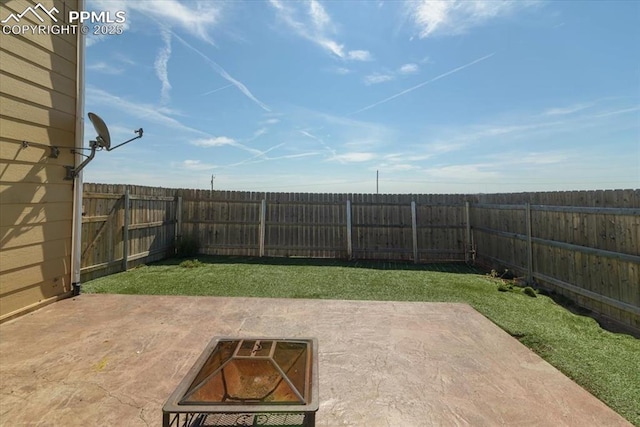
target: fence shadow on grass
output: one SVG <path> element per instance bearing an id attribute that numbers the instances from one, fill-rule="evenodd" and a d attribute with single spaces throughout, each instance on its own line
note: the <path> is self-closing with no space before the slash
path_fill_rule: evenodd
<path id="1" fill-rule="evenodd" d="M 479 268 L 462 263 L 456 263 L 452 262 L 446 263 L 415 264 L 411 262 L 397 261 L 355 260 L 326 259 L 293 257 L 294 258 L 280 257 L 251 257 L 199 255 L 191 258 L 176 258 L 166 259 L 153 264 L 158 265 L 178 265 L 186 259 L 196 259 L 203 263 L 212 264 L 227 264 L 297 266 L 333 267 L 361 268 L 366 269 L 389 270 L 432 271 L 449 273 L 464 274 L 484 274 L 485 272 Z"/>

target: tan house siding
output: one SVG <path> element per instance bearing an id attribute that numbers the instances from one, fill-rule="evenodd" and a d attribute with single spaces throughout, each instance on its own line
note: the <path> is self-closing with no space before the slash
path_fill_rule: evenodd
<path id="1" fill-rule="evenodd" d="M 71 260 L 72 254 L 73 182 L 65 179 L 65 166 L 74 164 L 74 156 L 71 151 L 75 145 L 76 125 L 78 35 L 0 34 L 0 316 L 1 320 L 43 303 L 68 295 L 72 284 Z M 64 25 L 69 10 L 78 10 L 78 0 L 43 0 L 38 2 L 48 8 L 55 6 L 59 11 L 58 24 Z M 4 19 L 12 13 L 19 13 L 38 3 L 21 0 L 8 0 L 0 3 L 0 19 Z M 20 20 L 35 25 L 42 24 L 29 13 Z M 51 150 L 38 144 L 59 147 L 58 158 L 50 157 Z M 24 149 L 23 141 L 35 143 Z"/>

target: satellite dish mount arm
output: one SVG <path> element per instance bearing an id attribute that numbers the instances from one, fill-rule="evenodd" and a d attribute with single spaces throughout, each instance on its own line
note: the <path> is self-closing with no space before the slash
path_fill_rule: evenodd
<path id="1" fill-rule="evenodd" d="M 140 128 L 134 131 L 137 135 L 137 136 L 126 141 L 122 143 L 115 146 L 116 147 L 111 147 L 107 148 L 107 151 L 111 151 L 128 143 L 140 138 L 142 138 L 143 134 L 143 128 Z"/>
<path id="2" fill-rule="evenodd" d="M 107 149 L 107 151 L 111 151 L 117 148 L 137 139 L 142 138 L 144 129 L 140 128 L 134 131 L 138 135 L 116 146 L 111 147 L 111 140 L 107 126 L 100 117 L 93 113 L 87 113 L 98 135 L 95 140 L 90 141 L 90 146 L 91 152 L 83 162 L 76 167 L 72 166 L 65 166 L 67 171 L 65 179 L 69 180 L 73 180 L 80 172 L 94 157 L 97 150 Z M 72 150 L 72 153 L 77 153 L 77 150 Z"/>
<path id="3" fill-rule="evenodd" d="M 90 141 L 91 151 L 90 155 L 79 165 L 77 167 L 71 166 L 65 166 L 66 170 L 66 174 L 65 179 L 68 180 L 73 180 L 88 163 L 94 158 L 96 151 L 98 147 L 97 145 L 97 141 Z M 76 150 L 72 150 L 72 153 L 76 153 Z"/>

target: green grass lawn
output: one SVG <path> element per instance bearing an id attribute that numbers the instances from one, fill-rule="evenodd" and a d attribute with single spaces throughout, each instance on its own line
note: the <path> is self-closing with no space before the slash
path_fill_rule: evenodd
<path id="1" fill-rule="evenodd" d="M 407 301 L 462 302 L 469 304 L 637 426 L 640 426 L 640 340 L 624 334 L 615 334 L 602 329 L 592 318 L 575 314 L 543 295 L 526 296 L 518 286 L 505 292 L 498 292 L 499 281 L 465 265 L 422 265 L 382 262 L 350 262 L 295 259 L 255 259 L 201 256 L 200 262 L 171 260 L 90 281 L 83 285 L 83 293 L 232 296 Z"/>

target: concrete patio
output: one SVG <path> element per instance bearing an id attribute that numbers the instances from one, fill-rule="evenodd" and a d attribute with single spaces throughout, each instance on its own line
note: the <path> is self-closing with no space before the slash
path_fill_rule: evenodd
<path id="1" fill-rule="evenodd" d="M 319 341 L 320 403 L 316 426 L 492 426 L 496 425 L 603 426 L 631 425 L 624 419 L 466 304 L 198 297 L 83 295 L 48 306 L 38 311 L 0 325 L 0 424 L 5 425 L 73 426 L 78 425 L 160 426 L 163 404 L 213 336 L 317 337 Z"/>

